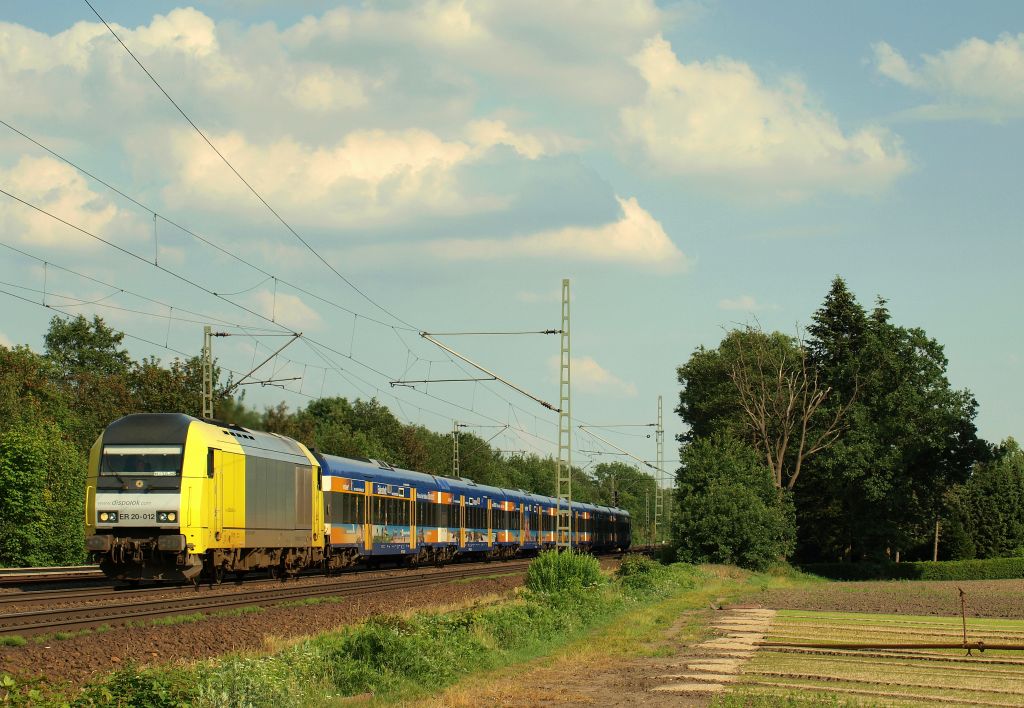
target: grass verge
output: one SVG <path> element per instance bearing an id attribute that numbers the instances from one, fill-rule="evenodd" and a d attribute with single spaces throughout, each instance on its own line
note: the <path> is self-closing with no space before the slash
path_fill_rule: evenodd
<path id="1" fill-rule="evenodd" d="M 3 699 L 9 704 L 92 706 L 115 705 L 179 706 L 248 705 L 300 706 L 344 703 L 346 697 L 372 695 L 377 702 L 417 700 L 481 671 L 492 671 L 548 653 L 586 635 L 629 610 L 652 602 L 652 592 L 675 593 L 694 586 L 701 575 L 694 567 L 682 565 L 647 569 L 657 577 L 637 588 L 601 576 L 594 578 L 579 560 L 568 561 L 581 567 L 565 571 L 567 589 L 525 590 L 505 603 L 450 612 L 378 617 L 360 625 L 294 643 L 274 653 L 233 655 L 184 667 L 125 668 L 71 695 L 28 696 L 16 685 L 5 688 Z M 577 570 L 585 581 L 578 583 Z"/>

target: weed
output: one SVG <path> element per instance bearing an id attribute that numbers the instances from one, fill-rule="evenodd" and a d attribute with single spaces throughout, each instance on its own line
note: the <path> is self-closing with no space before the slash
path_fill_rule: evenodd
<path id="1" fill-rule="evenodd" d="M 239 617 L 250 614 L 254 614 L 262 612 L 265 608 L 255 605 L 250 606 L 245 606 L 212 613 L 211 616 L 216 617 Z"/>
<path id="2" fill-rule="evenodd" d="M 520 573 L 510 572 L 508 573 L 497 573 L 467 578 L 459 579 L 451 581 L 451 584 L 467 584 L 484 580 L 490 580 L 519 575 Z"/>
<path id="3" fill-rule="evenodd" d="M 198 622 L 204 620 L 207 616 L 203 613 L 197 612 L 195 613 L 169 616 L 151 620 L 151 626 L 171 626 Z"/>
<path id="4" fill-rule="evenodd" d="M 28 642 L 27 640 L 19 635 L 11 635 L 0 637 L 0 646 L 17 647 L 25 646 Z"/>
<path id="5" fill-rule="evenodd" d="M 599 561 L 591 555 L 572 551 L 561 552 L 557 551 L 543 551 L 528 566 L 526 577 L 526 587 L 535 592 L 554 592 L 598 585 L 603 581 Z"/>

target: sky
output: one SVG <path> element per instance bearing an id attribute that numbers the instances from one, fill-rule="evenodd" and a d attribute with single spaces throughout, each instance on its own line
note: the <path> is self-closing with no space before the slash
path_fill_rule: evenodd
<path id="1" fill-rule="evenodd" d="M 248 404 L 303 406 L 317 396 L 376 397 L 403 420 L 447 432 L 456 420 L 504 451 L 553 452 L 557 415 L 497 381 L 394 385 L 390 382 L 482 377 L 420 337 L 419 332 L 521 332 L 561 327 L 561 279 L 570 278 L 573 419 L 639 459 L 653 459 L 657 398 L 663 396 L 667 461 L 676 459 L 678 368 L 698 346 L 715 347 L 729 327 L 750 323 L 798 334 L 840 274 L 866 308 L 884 296 L 896 324 L 921 328 L 945 346 L 951 383 L 977 396 L 979 433 L 993 442 L 1024 432 L 1024 335 L 1017 325 L 1022 298 L 1021 159 L 1024 149 L 1024 6 L 1017 3 L 615 2 L 520 0 L 335 3 L 210 2 L 200 6 L 91 0 L 101 16 L 205 137 L 196 131 L 83 2 L 3 3 L 0 16 L 0 345 L 26 344 L 39 351 L 51 315 L 97 314 L 125 333 L 131 354 L 171 359 L 200 352 L 204 323 L 233 336 L 215 339 L 215 356 L 238 377 L 271 355 L 293 331 L 304 334 L 256 373 L 277 385 L 245 387 Z M 541 400 L 557 405 L 559 336 L 438 335 L 440 340 Z M 576 430 L 574 462 L 585 466 L 622 458 L 609 444 Z"/>

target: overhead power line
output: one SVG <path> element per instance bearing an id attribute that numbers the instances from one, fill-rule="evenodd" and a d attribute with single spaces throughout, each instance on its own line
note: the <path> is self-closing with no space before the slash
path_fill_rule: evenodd
<path id="1" fill-rule="evenodd" d="M 29 142 L 86 176 L 101 184 L 144 211 L 237 262 L 241 263 L 265 276 L 265 280 L 255 286 L 257 287 L 267 280 L 273 279 L 277 282 L 330 306 L 373 323 L 390 328 L 396 327 L 392 323 L 384 322 L 344 306 L 327 298 L 293 283 L 270 272 L 210 239 L 179 223 L 134 197 L 58 152 L 1 118 L 0 123 Z M 401 327 L 406 331 L 419 332 L 416 327 Z M 220 293 L 226 295 L 235 295 L 245 291 L 234 293 Z"/>
<path id="2" fill-rule="evenodd" d="M 409 331 L 420 331 L 416 328 L 398 327 L 355 311 L 275 275 L 211 240 L 173 220 L 138 200 L 112 184 L 4 120 L 0 118 L 0 123 L 26 140 L 90 178 L 98 182 L 143 210 L 206 245 L 265 276 L 264 282 L 271 279 L 337 309 L 353 316 L 367 321 L 391 329 L 409 356 L 414 357 L 415 362 L 444 363 L 445 360 L 435 360 L 425 359 L 416 354 L 402 336 L 400 330 Z M 535 414 L 520 407 L 489 387 L 484 385 L 484 390 L 508 406 L 513 415 L 518 411 L 533 418 L 534 423 L 557 427 L 554 421 L 539 418 Z M 467 370 L 448 354 L 446 361 L 464 373 L 468 374 Z M 217 293 L 222 296 L 234 295 L 239 293 Z M 541 333 L 560 332 L 557 330 L 546 330 Z M 449 402 L 442 398 L 434 397 L 443 402 Z M 159 265 L 155 257 L 152 264 Z"/>
<path id="3" fill-rule="evenodd" d="M 405 320 L 374 300 L 339 271 L 329 262 L 285 220 L 255 188 L 234 166 L 181 107 L 140 60 L 121 39 L 110 25 L 89 0 L 84 0 L 87 5 L 115 39 L 151 81 L 193 129 L 242 183 L 305 248 L 348 286 L 370 304 L 396 321 L 404 325 L 410 330 L 419 330 Z M 485 385 L 484 389 L 515 408 L 514 404 L 506 398 L 495 392 Z M 350 356 L 346 357 L 382 376 L 379 371 L 354 358 Z M 465 373 L 465 369 L 449 357 L 449 361 Z M 228 302 L 251 312 L 252 311 L 228 300 Z M 155 257 L 153 266 L 159 267 Z M 548 404 L 545 406 L 553 410 L 557 410 Z M 353 317 L 357 318 L 361 315 L 353 313 Z M 544 404 L 542 400 L 529 396 Z M 406 346 L 407 352 L 411 353 L 411 349 Z M 454 405 L 449 401 L 443 401 L 450 405 Z M 303 291 L 301 288 L 295 287 L 296 290 Z M 534 415 L 535 420 L 540 420 Z"/>
<path id="4" fill-rule="evenodd" d="M 243 176 L 181 107 L 139 59 L 127 46 L 89 0 L 83 0 L 145 74 L 196 132 L 233 173 L 249 190 L 301 244 L 348 286 L 376 308 L 405 326 L 412 327 L 411 325 L 371 298 L 325 259 L 283 218 Z"/>
<path id="5" fill-rule="evenodd" d="M 341 273 L 322 256 L 277 212 L 220 151 L 209 138 L 188 115 L 132 51 L 127 46 L 89 0 L 84 0 L 87 5 L 144 73 L 203 140 L 248 189 L 303 246 L 345 283 L 373 306 L 407 327 L 412 327 L 412 325 L 372 299 Z M 559 410 L 529 394 L 525 394 L 554 411 Z M 512 387 L 522 392 L 518 387 Z M 501 397 L 505 402 L 509 401 Z"/>

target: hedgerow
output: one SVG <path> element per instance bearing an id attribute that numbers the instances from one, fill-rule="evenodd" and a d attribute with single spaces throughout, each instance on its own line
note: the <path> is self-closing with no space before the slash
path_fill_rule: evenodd
<path id="1" fill-rule="evenodd" d="M 995 559 L 948 561 L 930 561 L 895 563 L 821 563 L 804 565 L 799 568 L 808 573 L 836 580 L 983 580 L 1024 578 L 1024 558 L 999 558 Z"/>

